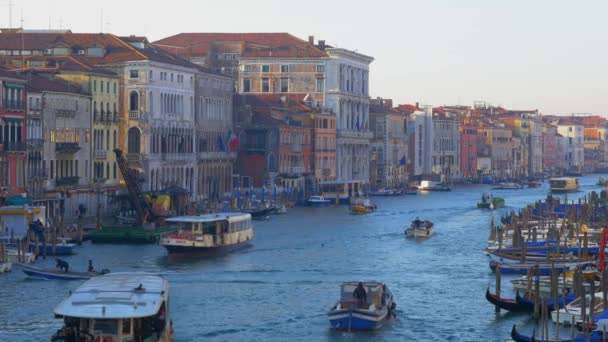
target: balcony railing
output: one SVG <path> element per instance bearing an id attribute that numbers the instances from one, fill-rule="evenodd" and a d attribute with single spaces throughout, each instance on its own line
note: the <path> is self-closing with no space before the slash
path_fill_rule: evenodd
<path id="1" fill-rule="evenodd" d="M 32 170 L 28 171 L 28 179 L 37 180 L 43 179 L 47 179 L 48 178 L 48 174 L 46 170 L 39 169 L 41 170 Z"/>
<path id="2" fill-rule="evenodd" d="M 44 139 L 38 138 L 28 138 L 27 140 L 27 144 L 29 148 L 40 148 L 42 147 L 44 143 Z"/>
<path id="3" fill-rule="evenodd" d="M 291 148 L 293 152 L 301 152 L 302 150 L 302 145 L 291 145 Z"/>
<path id="4" fill-rule="evenodd" d="M 305 168 L 302 166 L 298 166 L 296 167 L 292 167 L 291 169 L 291 173 L 294 174 L 301 174 L 305 172 Z"/>
<path id="5" fill-rule="evenodd" d="M 198 151 L 197 156 L 199 160 L 206 160 L 225 159 L 236 159 L 238 153 L 234 152 L 199 152 Z"/>
<path id="6" fill-rule="evenodd" d="M 77 152 L 82 148 L 77 144 L 79 143 L 71 142 L 59 142 L 61 143 L 56 143 L 55 149 L 56 153 L 65 154 L 72 154 Z"/>
<path id="7" fill-rule="evenodd" d="M 322 175 L 325 176 L 330 176 L 331 174 L 331 169 L 327 168 L 323 168 L 325 169 L 322 169 Z"/>
<path id="8" fill-rule="evenodd" d="M 77 176 L 73 176 L 71 177 L 67 177 L 59 178 L 55 180 L 55 184 L 57 187 L 64 186 L 69 186 L 78 185 L 79 179 L 79 177 Z"/>
<path id="9" fill-rule="evenodd" d="M 338 137 L 348 137 L 363 138 L 367 138 L 369 139 L 373 137 L 373 133 L 369 131 L 362 131 L 352 130 L 340 129 L 342 130 L 337 130 L 337 133 Z"/>
<path id="10" fill-rule="evenodd" d="M 144 161 L 145 157 L 143 154 L 137 153 L 127 153 L 126 158 L 128 163 L 134 164 L 138 164 Z"/>
<path id="11" fill-rule="evenodd" d="M 136 110 L 134 111 L 130 111 L 129 114 L 129 119 L 133 119 L 135 120 L 140 119 L 140 112 Z"/>
<path id="12" fill-rule="evenodd" d="M 95 150 L 94 153 L 95 159 L 103 159 L 103 160 L 107 159 L 107 151 L 105 150 Z"/>
<path id="13" fill-rule="evenodd" d="M 11 152 L 25 152 L 28 146 L 24 143 L 18 142 L 9 142 L 4 144 L 0 144 L 1 148 L 0 147 L 0 151 Z"/>
<path id="14" fill-rule="evenodd" d="M 71 117 L 75 117 L 76 113 L 76 111 L 75 110 L 61 109 L 56 109 L 56 116 Z"/>

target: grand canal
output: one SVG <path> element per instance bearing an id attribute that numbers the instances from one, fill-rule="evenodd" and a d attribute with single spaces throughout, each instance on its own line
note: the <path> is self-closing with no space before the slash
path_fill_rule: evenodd
<path id="1" fill-rule="evenodd" d="M 389 198 L 374 198 L 379 208 L 377 212 L 363 216 L 349 215 L 346 206 L 322 208 L 295 208 L 288 215 L 272 217 L 269 221 L 255 222 L 256 235 L 251 248 L 225 256 L 168 263 L 164 248 L 156 245 L 144 246 L 93 245 L 88 242 L 78 249 L 77 255 L 66 258 L 74 269 L 85 269 L 88 258 L 93 259 L 96 267 L 120 271 L 144 271 L 162 274 L 169 280 L 171 289 L 171 314 L 174 324 L 176 341 L 437 341 L 506 341 L 513 324 L 523 325 L 523 332 L 531 331 L 532 322 L 528 315 L 497 314 L 484 297 L 486 287 L 494 284 L 494 276 L 489 269 L 487 257 L 483 253 L 489 233 L 490 211 L 477 209 L 475 205 L 483 191 L 490 191 L 490 185 L 455 186 L 452 192 Z M 23 273 L 15 271 L 0 276 L 0 341 L 47 341 L 62 321 L 54 318 L 51 310 L 81 282 L 41 281 L 27 279 Z M 374 279 L 386 282 L 393 292 L 398 305 L 397 319 L 381 331 L 364 334 L 339 333 L 329 330 L 326 312 L 338 297 L 338 288 L 341 281 Z M 548 193 L 546 181 L 540 189 L 494 190 L 493 195 L 506 198 L 507 207 L 493 212 L 496 219 L 505 211 L 516 210 L 531 202 L 545 198 Z M 417 216 L 434 221 L 437 233 L 429 240 L 420 242 L 403 238 L 403 227 Z M 574 199 L 599 188 L 595 186 L 598 175 L 581 177 L 581 191 L 568 197 Z M 53 266 L 53 259 L 38 262 L 38 266 Z M 509 293 L 510 285 L 503 280 L 503 293 Z"/>

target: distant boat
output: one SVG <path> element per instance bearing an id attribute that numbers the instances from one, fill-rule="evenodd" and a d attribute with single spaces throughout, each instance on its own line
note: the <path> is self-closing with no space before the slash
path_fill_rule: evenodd
<path id="1" fill-rule="evenodd" d="M 528 183 L 528 188 L 537 188 L 541 186 L 542 185 L 542 181 L 540 180 L 530 180 Z"/>
<path id="2" fill-rule="evenodd" d="M 73 271 L 65 272 L 54 269 L 42 269 L 22 264 L 19 264 L 23 272 L 32 278 L 48 280 L 84 280 L 89 279 L 96 276 L 104 274 L 109 273 L 109 271 L 105 270 L 101 272 L 71 272 Z"/>
<path id="3" fill-rule="evenodd" d="M 503 198 L 495 197 L 490 193 L 483 193 L 481 197 L 481 201 L 477 203 L 477 208 L 494 209 L 504 207 L 505 203 L 505 201 Z"/>
<path id="4" fill-rule="evenodd" d="M 433 223 L 430 221 L 424 220 L 426 221 L 422 221 L 418 220 L 413 221 L 410 227 L 405 230 L 404 232 L 407 237 L 420 238 L 426 238 L 430 237 L 433 233 Z"/>
<path id="5" fill-rule="evenodd" d="M 515 299 L 508 299 L 502 298 L 495 294 L 491 294 L 488 287 L 486 294 L 487 301 L 501 309 L 512 312 L 534 312 L 535 300 L 527 295 L 521 297 L 517 291 Z M 557 304 L 556 306 L 553 299 L 548 299 L 547 302 L 548 310 L 553 311 L 556 307 L 559 308 L 575 300 L 576 296 L 573 292 L 570 295 L 557 297 Z"/>
<path id="6" fill-rule="evenodd" d="M 402 192 L 406 195 L 417 195 L 419 192 L 418 188 L 414 186 L 409 186 Z"/>
<path id="7" fill-rule="evenodd" d="M 431 181 L 429 181 L 423 180 L 418 187 L 419 190 L 424 191 L 451 191 L 451 188 L 443 184 Z"/>
<path id="8" fill-rule="evenodd" d="M 608 180 L 604 179 L 606 178 L 600 177 L 599 178 L 596 184 L 599 186 L 601 186 L 605 187 L 607 184 Z"/>
<path id="9" fill-rule="evenodd" d="M 403 194 L 402 191 L 393 189 L 386 189 L 382 188 L 384 189 L 379 189 L 375 191 L 369 191 L 368 194 L 370 196 L 399 196 Z"/>
<path id="10" fill-rule="evenodd" d="M 323 207 L 331 205 L 331 200 L 327 199 L 323 196 L 311 196 L 307 201 L 308 206 L 315 207 Z"/>
<path id="11" fill-rule="evenodd" d="M 573 267 L 583 267 L 594 264 L 591 262 L 562 262 L 546 263 L 534 262 L 522 263 L 508 264 L 498 263 L 494 261 L 490 261 L 490 268 L 494 273 L 499 266 L 501 274 L 515 274 L 524 275 L 528 274 L 528 271 L 537 267 L 540 275 L 550 275 L 551 269 L 554 269 L 558 272 L 563 272 Z"/>
<path id="12" fill-rule="evenodd" d="M 358 284 L 357 282 L 346 282 L 341 285 L 339 301 L 332 307 L 328 313 L 328 317 L 332 328 L 346 331 L 375 330 L 381 328 L 392 316 L 396 307 L 392 294 L 384 284 L 376 281 L 362 282 L 366 295 L 366 303 L 358 303 L 353 294 Z"/>
<path id="13" fill-rule="evenodd" d="M 377 208 L 377 206 L 371 202 L 371 200 L 365 198 L 361 198 L 359 199 L 354 199 L 352 204 L 351 205 L 350 209 L 352 213 L 357 213 L 361 214 L 368 213 L 375 211 Z"/>
<path id="14" fill-rule="evenodd" d="M 513 190 L 522 189 L 523 187 L 523 186 L 517 183 L 511 182 L 500 182 L 502 183 L 498 183 L 497 186 L 494 187 L 494 189 Z"/>
<path id="15" fill-rule="evenodd" d="M 579 187 L 578 179 L 570 177 L 562 177 L 558 178 L 550 178 L 550 188 L 552 192 L 560 193 L 567 192 L 573 192 L 578 191 Z"/>

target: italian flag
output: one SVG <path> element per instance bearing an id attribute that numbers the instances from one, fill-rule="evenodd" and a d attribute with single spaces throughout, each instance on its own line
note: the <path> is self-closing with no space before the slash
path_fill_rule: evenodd
<path id="1" fill-rule="evenodd" d="M 239 143 L 238 137 L 236 135 L 231 129 L 228 133 L 227 144 L 228 142 L 228 148 L 229 152 L 233 152 L 236 151 L 237 147 L 238 147 Z"/>

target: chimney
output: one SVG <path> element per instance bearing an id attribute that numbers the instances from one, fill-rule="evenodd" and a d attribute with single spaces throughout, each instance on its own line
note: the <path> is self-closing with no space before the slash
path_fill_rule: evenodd
<path id="1" fill-rule="evenodd" d="M 313 35 L 309 35 L 308 38 L 308 40 L 309 44 L 314 45 L 314 37 Z"/>
<path id="2" fill-rule="evenodd" d="M 318 40 L 318 45 L 319 49 L 324 50 L 325 48 L 325 40 Z"/>
<path id="3" fill-rule="evenodd" d="M 417 102 L 415 103 L 416 109 L 420 109 L 419 104 L 419 102 Z"/>

